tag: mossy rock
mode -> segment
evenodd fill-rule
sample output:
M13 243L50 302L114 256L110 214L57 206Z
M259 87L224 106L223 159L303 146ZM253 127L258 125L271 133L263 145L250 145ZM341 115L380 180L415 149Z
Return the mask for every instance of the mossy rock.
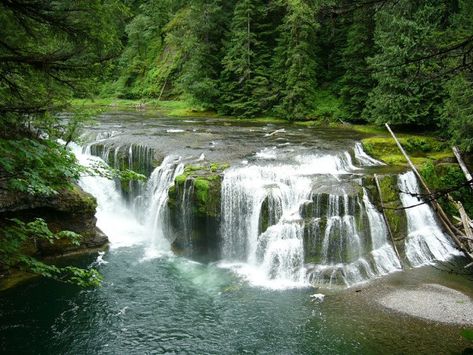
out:
M400 192L398 186L398 175L384 175L378 177L378 179L385 209L384 211L395 240L399 241L404 239L407 235L407 219L405 211L402 209L402 205L399 194ZM371 200L381 213L381 210L380 196L375 185L374 178L364 178L364 184L370 195Z
M450 159L452 156L449 146L445 143L437 140L436 138L427 136L418 136L412 135L410 136L399 136L398 138L401 144L415 165L420 166L425 162L431 160L446 159ZM393 138L389 136L376 136L362 139L363 148L367 154L390 165L407 166L407 161L397 146Z
M207 216L216 217L220 215L220 201L221 185L223 176L222 173L230 165L226 163L214 163L216 162L198 165L189 165L185 166L183 173L175 178L174 185L168 192L168 205L172 208L179 206L178 200L182 199L184 193L184 189L191 188L193 192L192 201L192 207L195 213L203 217ZM186 187L186 181L191 181L192 186Z
M223 171L230 166L224 163L203 163L199 165L189 165L185 166L183 173L175 178L174 185L168 190L168 203L171 213L171 224L174 231L174 239L171 246L182 255L197 257L207 254L211 259L215 259L218 252L218 233L220 222L221 186L223 178Z

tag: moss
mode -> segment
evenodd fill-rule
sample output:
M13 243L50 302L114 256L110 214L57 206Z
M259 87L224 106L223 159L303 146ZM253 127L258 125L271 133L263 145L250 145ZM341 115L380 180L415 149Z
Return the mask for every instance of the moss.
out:
M183 186L186 180L187 180L188 174L186 173L182 173L184 174L178 175L175 179L175 185L182 186Z
M447 146L442 142L437 141L435 138L422 136L406 136L399 137L399 141L410 157L412 161L416 166L420 166L428 161L442 159L451 158L452 154ZM407 161L400 151L392 137L382 137L376 136L362 139L363 149L370 155L377 159L381 160L390 165L407 166Z
M228 168L229 168L230 165L227 163L211 163L210 166L210 170L213 172L222 171Z
M198 165L186 165L183 173L175 178L175 186L171 187L168 193L168 206L174 208L181 204L177 203L183 198L184 187L188 180L192 181L193 190L193 194L191 198L192 208L197 217L214 217L219 215L220 211L220 192L222 176L222 172L230 166L228 163L216 162L206 163Z
M209 191L210 185L209 180L208 180L204 178L196 178L194 181L194 189L198 204L206 205L209 199Z
M459 187L465 183L466 179L460 167L456 163L454 164L442 162L434 162L427 162L418 170L432 191L452 190L450 193L453 199L462 203L466 211L470 216L473 215L473 191L467 186ZM453 221L453 215L458 215L456 208L445 198L441 197L438 201Z
M380 188L383 196L383 202L386 207L384 211L394 237L397 241L403 239L407 236L407 218L404 210L397 210L402 206L397 185L397 175L380 176Z

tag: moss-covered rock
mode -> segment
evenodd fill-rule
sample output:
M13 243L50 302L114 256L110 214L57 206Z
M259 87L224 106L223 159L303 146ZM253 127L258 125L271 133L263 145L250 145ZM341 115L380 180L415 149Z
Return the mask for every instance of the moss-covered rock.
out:
M174 233L173 248L178 253L195 257L200 257L216 259L218 252L218 239L220 220L221 186L223 177L223 171L230 166L225 163L212 163L203 163L199 165L187 165L184 169L183 173L175 178L174 185L168 191L168 203L171 213L171 222Z
M96 199L91 195L85 192L78 185L74 185L70 188L62 190L55 196L39 197L1 189L0 208L0 228L9 219L15 218L27 222L39 217L45 220L50 230L55 233L65 230L74 231L82 236L79 246L66 239L59 239L52 244L44 240L37 241L27 240L22 247L22 253L39 258L54 257L83 252L87 252L105 247L109 240L96 226L95 212L97 205ZM0 274L10 275L10 270L0 270ZM17 284L13 282L5 281L3 285ZM19 274L13 274L15 280ZM3 237L0 230L0 238Z
M442 159L452 159L453 156L449 146L444 142L438 141L436 138L427 136L419 136L411 135L407 136L399 135L398 139L405 150L409 155L414 164L419 166L428 161ZM362 139L363 148L367 154L390 165L407 166L406 160L397 146L393 138L389 136L376 136Z
M47 223L50 230L55 233L64 230L69 230L82 235L81 245L77 246L66 240L59 240L52 244L45 241L31 245L25 245L25 251L30 255L35 255L40 257L49 256L57 256L79 251L84 250L98 248L108 243L108 239L96 226L96 222L95 213L97 205L96 199L91 195L85 192L78 185L74 185L69 189L65 189L61 191L56 195L51 197L36 197L15 193L10 193L12 198L9 202L0 204L0 219L15 218L26 221L32 220L35 218L43 218ZM4 194L4 199L8 199Z
M401 255L404 255L404 241L408 233L407 217L405 212L402 208L402 203L400 199L398 184L398 177L395 173L394 175L386 175L378 176L378 179L385 209L384 213L392 233L397 249ZM363 184L370 196L370 199L380 212L382 212L381 204L381 200L373 177L365 177L363 180Z

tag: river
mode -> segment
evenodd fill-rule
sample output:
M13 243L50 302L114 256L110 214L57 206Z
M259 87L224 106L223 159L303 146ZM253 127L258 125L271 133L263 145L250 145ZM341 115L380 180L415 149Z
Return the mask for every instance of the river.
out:
M101 116L98 125L86 128L84 135L85 152L76 151L78 156L86 165L92 143L98 141L108 149L102 149L100 156L117 155L117 148L135 153L133 164L148 171L151 179L135 193L139 203L121 194L114 182L95 177L84 177L80 184L99 199L98 224L110 237L111 245L105 253L79 256L66 260L82 266L96 266L104 276L103 286L93 289L83 289L43 279L37 279L0 294L0 351L9 354L160 354L166 353L211 354L243 353L292 354L459 353L470 344L459 335L464 326L430 321L389 310L379 302L383 296L401 288L413 289L422 284L440 284L473 297L473 280L458 273L457 258L453 250L438 245L443 236L429 210L419 210L411 215L404 262L397 259L391 248L382 220L360 183L364 175L388 170L356 151L360 135L350 130L309 128L219 119L178 119L131 112L115 112ZM232 167L224 173L222 189L222 220L220 253L204 262L173 254L165 226L167 190L186 163L195 163L202 160L228 162ZM322 253L316 266L304 263L303 223L298 212L302 202L328 193L328 232L322 233L315 252ZM276 221L262 234L252 219L265 197L261 195L268 187L275 199L274 210L280 211ZM412 183L410 175L403 174L399 179L400 187ZM355 218L356 213L364 213L366 228L361 228ZM335 230L341 241L332 246ZM132 145L145 147L133 152ZM356 194L350 191L359 184Z

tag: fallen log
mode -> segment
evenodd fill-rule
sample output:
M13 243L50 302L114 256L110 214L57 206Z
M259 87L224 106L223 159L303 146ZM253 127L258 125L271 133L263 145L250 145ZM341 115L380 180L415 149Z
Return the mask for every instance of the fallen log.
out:
M473 185L471 182L473 179L473 178L468 169L461 156L460 149L459 151L458 147L454 146L455 147L452 147L453 152L465 176L466 180L470 182L469 186L473 189Z
M381 190L377 174L374 174L374 177L379 196L383 216L385 223L387 227L388 233L391 239L392 244L395 252L399 260L401 260L399 253L396 246L394 238L388 219L386 215L385 210L383 199L382 190Z

